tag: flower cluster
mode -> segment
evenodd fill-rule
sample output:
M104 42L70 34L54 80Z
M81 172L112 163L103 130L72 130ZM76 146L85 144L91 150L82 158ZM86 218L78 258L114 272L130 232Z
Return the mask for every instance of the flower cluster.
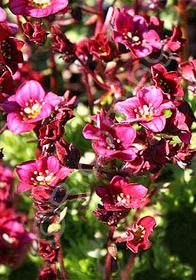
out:
M34 234L27 232L24 225L27 221L26 215L17 213L13 188L14 176L10 169L0 163L0 208L2 212L0 220L0 264L10 264L15 268L21 265L25 259L32 240L36 251L45 263L40 266L39 280L60 279L69 279L64 268L63 253L60 237L69 201L89 197L89 201L78 210L87 207L94 191L99 204L93 212L93 216L110 227L107 240L106 273L105 279L110 280L117 267L117 247L120 242L126 242L126 247L136 254L151 247L150 237L156 225L155 212L151 211L152 201L156 204L157 180L166 166L176 164L183 169L189 166L196 150L191 148L192 132L192 125L196 120L194 113L186 97L186 92L196 94L196 60L187 56L185 32L178 26L173 26L170 31L164 29L164 21L153 15L165 7L167 0L136 0L133 6L118 6L115 1L107 8L104 1L97 1L96 8L85 4L76 6L67 0L10 0L5 6L16 20L17 24L8 21L6 12L0 7L0 105L2 126L0 133L7 129L16 136L30 132L36 145L35 158L16 163L15 170L19 180L17 187L18 194L28 191L35 210L33 218ZM90 192L72 194L64 182L70 178L74 172L84 172L96 174ZM75 127L70 130L75 107L82 102L89 105L90 121L83 126L81 135L74 135ZM73 42L66 31L76 23L82 24L83 15L88 20L84 23L89 29L88 37ZM84 164L85 150L80 141L92 140L93 160L89 159ZM35 67L36 61L40 58L46 59L41 66ZM141 217L146 206L151 213ZM44 238L43 227L50 238ZM75 139L79 147L74 147ZM68 140L70 135L73 143Z
M11 169L5 166L0 162L0 186L1 184L0 193L0 208L1 212L0 225L0 263L3 264L10 265L14 268L21 266L25 260L27 254L29 250L29 246L34 239L34 234L26 231L25 226L25 222L27 218L25 214L21 214L17 212L15 202L16 196L13 191L14 175Z

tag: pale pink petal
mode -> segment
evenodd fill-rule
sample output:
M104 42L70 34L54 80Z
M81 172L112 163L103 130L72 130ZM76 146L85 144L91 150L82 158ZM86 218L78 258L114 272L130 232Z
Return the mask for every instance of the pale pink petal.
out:
M149 106L151 103L156 110L159 107L163 100L163 95L161 89L157 88L154 86L149 86L141 89L138 93L138 98L142 108L144 104L145 105Z

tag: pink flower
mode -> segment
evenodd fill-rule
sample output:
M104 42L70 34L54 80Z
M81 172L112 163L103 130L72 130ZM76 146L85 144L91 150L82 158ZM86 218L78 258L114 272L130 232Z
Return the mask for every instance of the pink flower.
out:
M0 7L0 22L5 22L7 18L6 12L5 12L3 8Z
M138 250L147 250L151 245L151 243L148 238L152 233L155 225L156 225L156 222L154 218L150 216L145 216L138 220L137 223L133 223L131 227L128 227L126 232L122 234L122 237L117 239L116 242L121 242L126 241L127 243L127 248L131 250L134 254L138 253Z
M107 117L105 112L101 111L94 119L97 123L97 127L92 126L94 125L88 124L83 128L83 134L85 138L93 140L93 148L97 154L105 157L112 158L117 158L123 160L133 160L136 156L138 150L134 147L132 145L136 136L136 131L131 125L127 124L121 124L117 123L113 120L111 118Z
M117 175L111 181L109 185L101 186L97 187L96 191L97 195L101 197L103 203L106 210L109 211L127 211L127 210L132 208L133 209L139 208L144 200L146 195L148 191L149 190L142 185L137 183L128 183L128 180L122 177Z
M19 215L12 210L14 209L8 208L10 209L6 209L1 212L0 225L0 263L3 264L11 264L15 268L21 265L25 260L29 246L30 242L34 239L34 234L30 233L25 230L23 222L25 217Z
M55 107L61 100L61 98L54 94L55 93L50 92L46 94L42 86L36 81L32 80L24 83L17 89L16 94L8 98L8 100L3 103L3 107L8 113L7 118L7 122L9 130L15 134L19 134L21 133L30 131L36 127L37 122L50 116L52 111Z
M181 50L186 41L187 40L182 38L182 34L181 29L177 26L176 25L173 29L173 33L171 37L170 38L166 38L164 44L164 51L175 52L177 52Z
M12 12L16 15L22 15L27 16L27 15L38 18L45 17L51 14L54 14L66 8L68 4L68 0L10 0L9 3L9 7Z
M132 16L124 9L116 9L114 13L113 26L114 30L113 35L115 41L124 45L129 49L130 49L134 56L139 58L144 57L150 54L154 51L161 49L161 42L159 36L155 30L149 30L147 21L141 16L137 15Z
M196 59L191 60L193 61L188 61L181 63L180 62L179 69L181 71L182 77L188 81L189 83L188 89L194 93L196 93Z
M18 193L23 192L31 190L34 186L56 186L57 184L65 179L69 173L73 171L74 170L70 169L61 166L55 156L52 156L48 157L42 157L41 159L37 160L28 161L17 166L16 169L16 173L18 174L20 181L17 187Z
M127 117L126 122L138 122L147 129L148 129L154 132L161 132L164 128L166 123L166 119L163 110L171 109L175 109L175 105L170 101L168 102L163 100L163 95L161 89L157 88L153 86L149 86L141 89L138 93L138 97L131 97L124 101L116 103L115 108L118 112L125 114Z
M0 162L0 202L2 201L6 201L10 195L13 187L14 174L13 174L12 170L7 167L4 167Z

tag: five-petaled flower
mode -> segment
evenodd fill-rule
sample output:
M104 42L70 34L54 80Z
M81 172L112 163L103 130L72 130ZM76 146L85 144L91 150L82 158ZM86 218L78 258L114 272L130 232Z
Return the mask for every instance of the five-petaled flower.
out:
M96 192L101 198L105 208L108 211L126 211L129 209L135 209L140 207L144 201L146 195L148 191L149 190L142 185L137 183L129 183L127 179L123 177L116 175L111 181L109 185L106 185L97 187Z
M28 132L36 127L37 122L50 116L52 111L56 106L62 99L54 93L50 92L46 93L42 87L37 81L32 80L24 83L17 89L16 94L9 97L8 100L3 103L3 107L6 112L8 112L7 118L7 122L9 130L15 134L19 134L24 132Z
M134 56L139 58L144 57L150 54L154 51L161 50L161 42L159 36L155 30L149 30L147 21L141 16L137 15L132 16L124 9L116 9L114 13L113 24L113 37L115 41L124 45L129 49L130 49Z
M67 175L73 171L73 169L69 169L65 167L61 166L59 162L55 156L52 156L48 157L43 157L38 160L34 160L25 162L21 164L16 167L16 173L18 174L20 181L17 187L18 193L23 192L31 190L33 187L40 186L55 186L60 182L64 180L67 176Z
M10 0L9 3L9 7L12 12L16 15L22 15L26 16L28 15L30 16L39 18L49 16L50 14L54 14L66 8L68 4L68 0Z
M161 89L157 88L153 86L149 86L141 89L138 93L138 97L132 97L120 102L116 103L115 108L118 112L125 114L127 117L126 121L131 123L138 122L147 129L148 129L154 132L161 132L164 128L166 123L166 119L163 110L175 109L175 105L171 101L167 101L163 100L163 95Z
M127 227L127 228L126 232L122 233L121 238L116 239L116 242L120 242L127 241L126 245L128 249L130 249L134 254L138 253L138 250L147 250L151 245L151 243L148 238L152 233L155 225L156 225L156 222L154 218L150 216L146 216L141 218L135 223L133 223L131 227Z
M117 123L106 115L106 111L105 113L102 109L101 113L98 113L96 117L92 117L97 123L97 127L92 126L94 125L88 124L83 128L83 134L86 139L91 139L93 142L93 148L97 154L109 158L117 158L123 160L134 160L138 151L137 149L132 145L136 136L136 131L131 125L127 124L123 124Z

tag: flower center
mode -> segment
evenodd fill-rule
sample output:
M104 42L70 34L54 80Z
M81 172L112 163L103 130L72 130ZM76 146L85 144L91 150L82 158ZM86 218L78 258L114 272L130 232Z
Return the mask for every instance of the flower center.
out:
M171 89L168 84L165 80L160 79L159 81L158 81L160 86L165 93L171 93Z
M135 44L136 45L140 45L141 44L141 40L139 36L135 35L130 32L126 32L128 33L122 33L124 39L129 41Z
M120 194L114 195L112 196L115 204L119 202L123 203L125 206L129 205L131 201L130 202L131 196L127 194L128 195L121 193Z
M23 119L24 120L28 119L32 119L36 118L39 114L41 110L42 106L44 103L39 104L37 100L33 101L34 100L30 100L30 103L26 102L25 105L26 107L21 109L23 110L19 113L22 115Z
M145 229L144 227L140 225L136 225L134 230L133 228L132 231L132 232L134 236L134 241L136 244L140 242L144 237L145 233Z
M100 54L103 56L106 56L107 54L107 52L100 46L98 49Z
M11 50L11 45L8 41L4 40L1 42L1 52L4 58L10 60L12 59L11 51L12 49Z
M47 7L51 5L51 3L52 5L51 0L28 0L28 4L31 8L42 9Z
M151 121L153 118L154 113L156 113L156 110L154 110L154 105L153 107L152 103L150 103L149 106L145 104L144 103L143 107L139 107L135 109L134 110L135 114L136 112L136 118L140 118L147 119L147 121Z
M3 240L7 242L9 244L13 244L15 242L15 238L10 236L6 233L3 233L2 236Z
M31 176L31 180L35 186L40 185L50 185L50 183L57 177L55 177L53 172L49 173L48 169L47 171L46 169L44 173L42 172L38 172L37 170L32 173L36 176L32 177Z

